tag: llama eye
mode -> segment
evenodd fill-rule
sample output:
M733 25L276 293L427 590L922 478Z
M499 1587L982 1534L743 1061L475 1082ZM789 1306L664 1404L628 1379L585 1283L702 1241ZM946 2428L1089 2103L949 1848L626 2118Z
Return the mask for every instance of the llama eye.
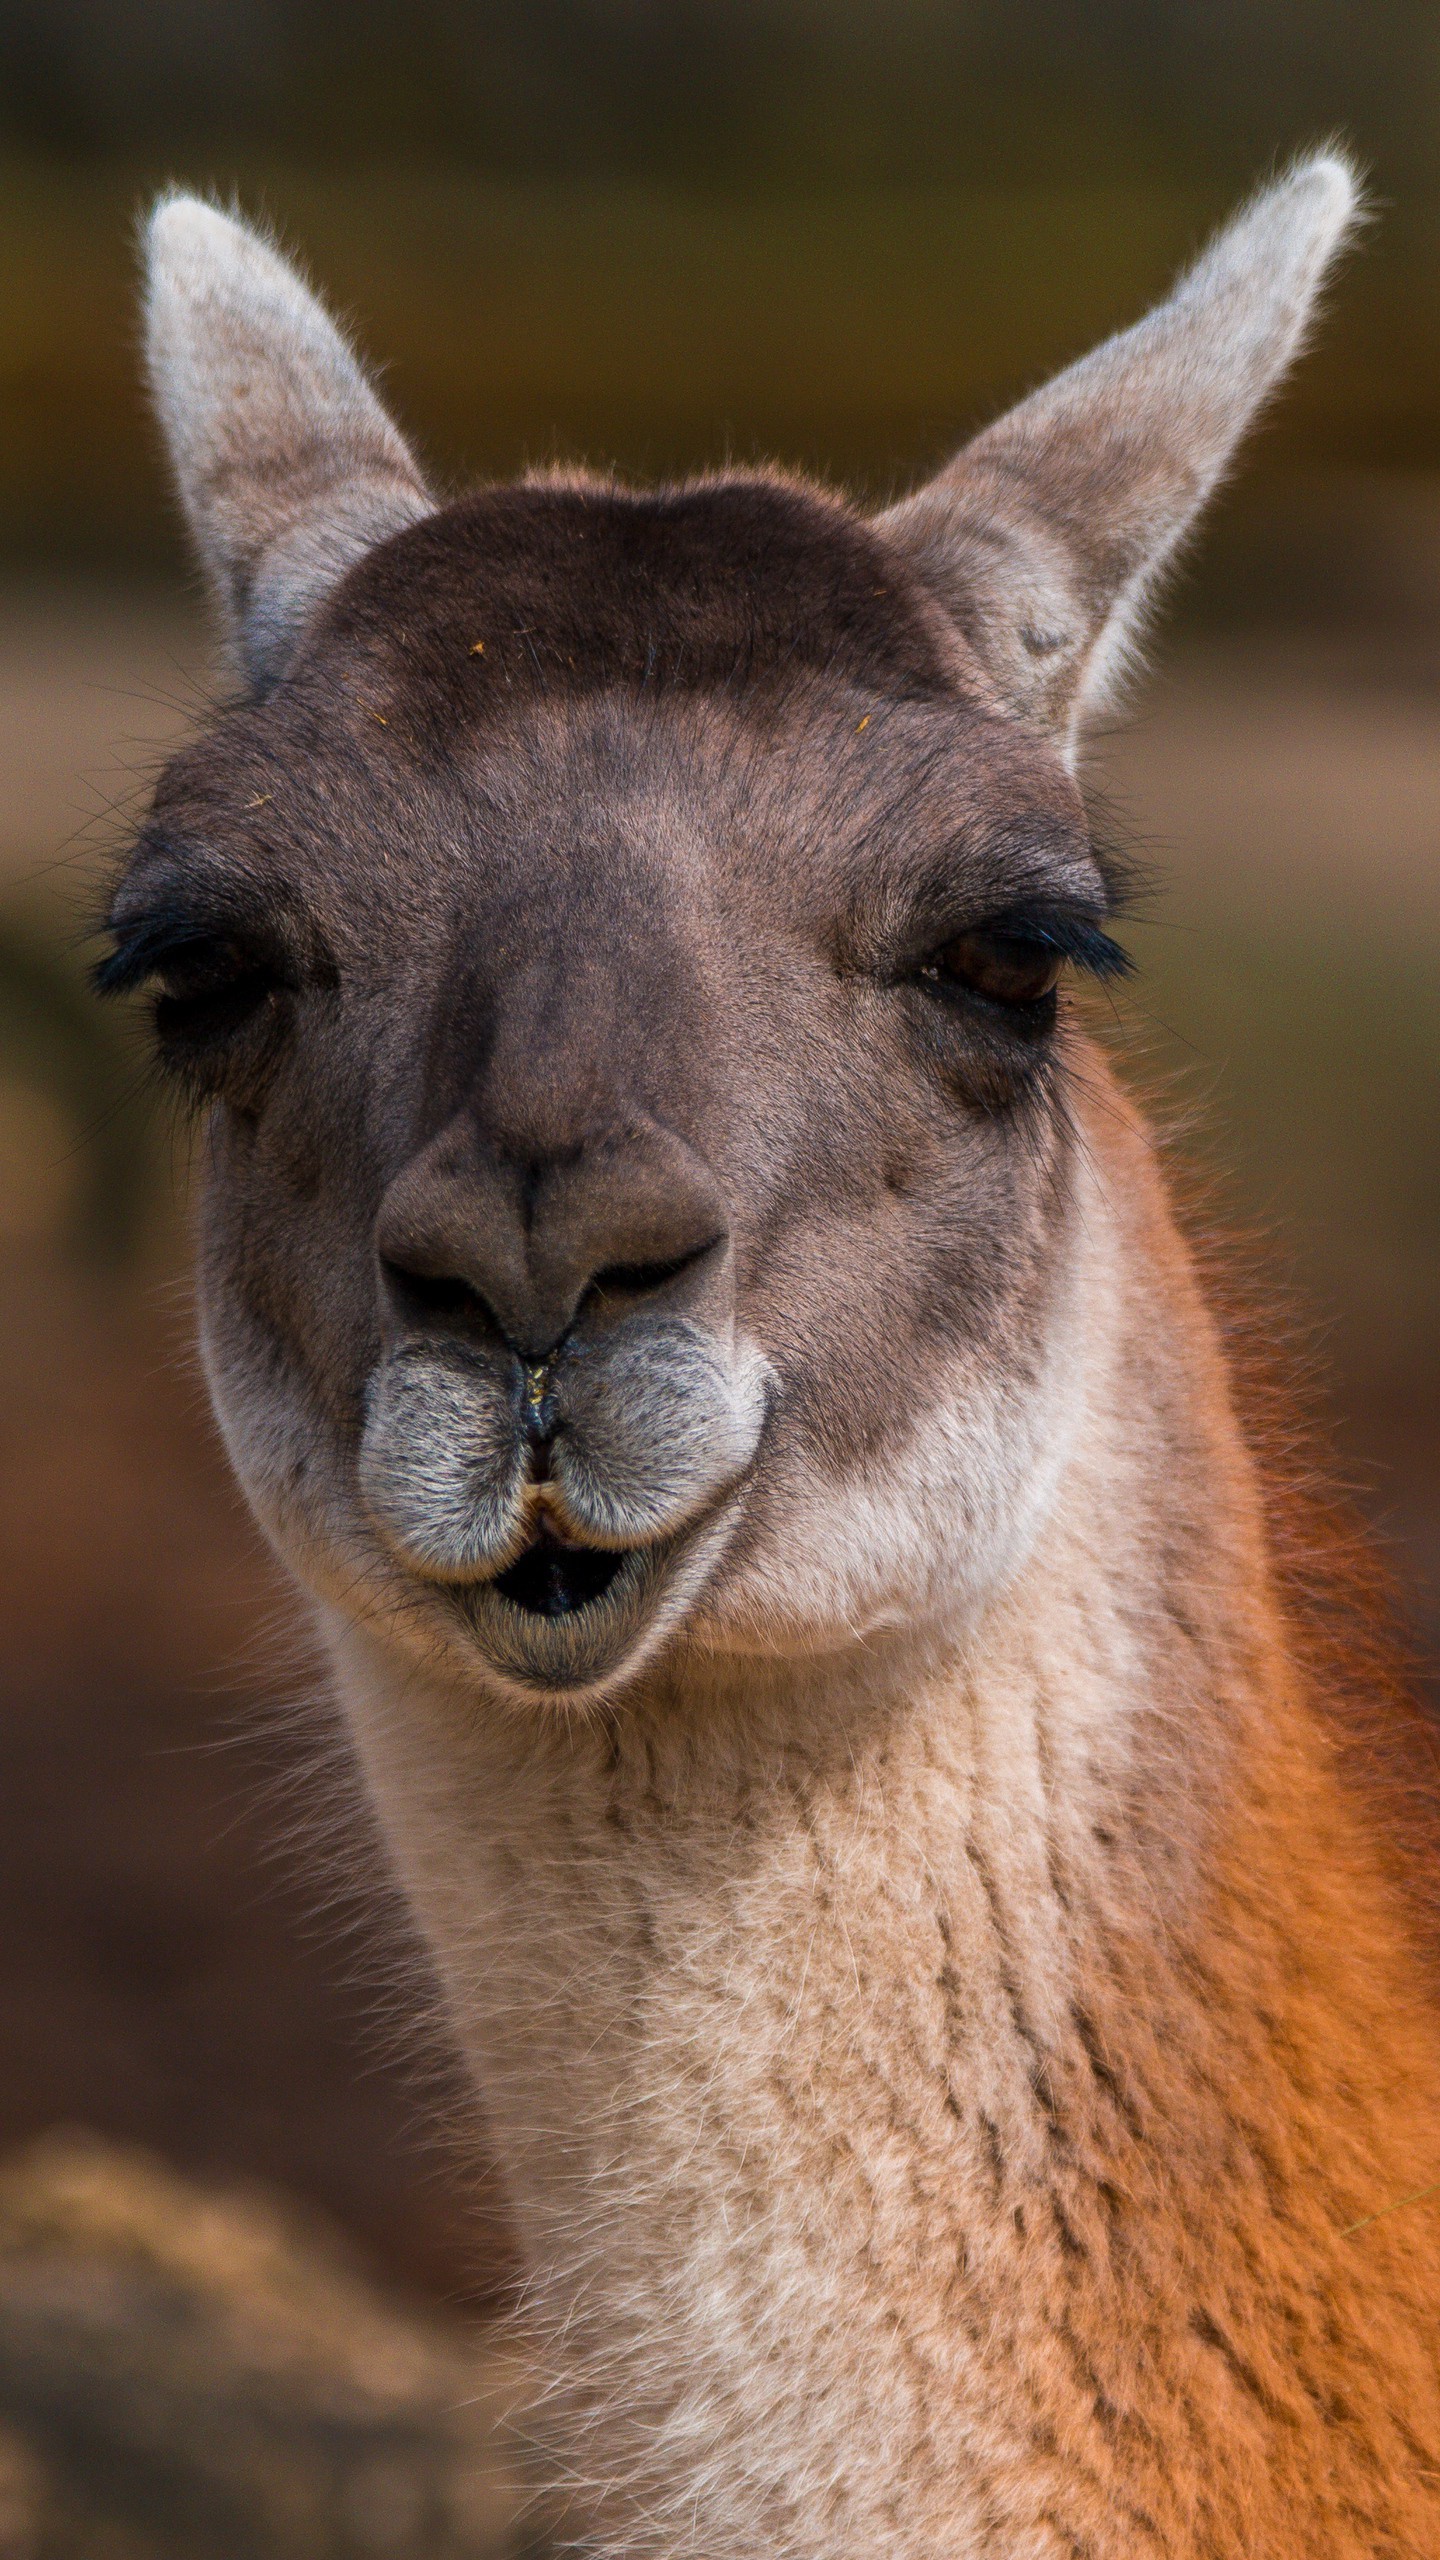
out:
M259 1011L282 983L274 967L229 939L209 938L186 943L157 958L152 974L156 989L154 1012L156 1031L163 1045L189 1050L208 1048L229 1038Z
M995 1004L1022 1010L1037 1007L1055 992L1063 964L1063 955L1037 939L995 931L976 931L958 936L936 953L919 973L924 982L942 989L960 989Z
M112 948L96 964L92 981L101 996L147 995L159 1062L196 1096L254 1094L257 1075L267 1066L291 1014L291 999L311 984L328 988L338 983L334 962L316 935L303 957L269 916L232 927L163 898L147 910L110 917Z

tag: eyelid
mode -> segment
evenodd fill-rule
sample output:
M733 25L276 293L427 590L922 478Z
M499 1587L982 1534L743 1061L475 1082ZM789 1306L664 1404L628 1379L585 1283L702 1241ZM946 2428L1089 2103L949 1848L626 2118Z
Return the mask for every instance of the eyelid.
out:
M204 916L169 907L112 926L115 947L98 962L92 975L98 993L109 996L133 992L161 976L169 965L212 948L229 946L258 969L271 969L277 978L288 983L296 977L293 961L271 936L245 930L235 919Z
M1047 949L1091 976L1109 980L1133 973L1132 955L1106 931L1107 911L1087 904L1037 900L1034 904L1016 903L954 923L949 930L933 934L909 966L919 970L961 939L990 937L1031 943Z
M118 890L105 926L113 945L92 973L101 994L121 994L142 986L174 958L209 944L230 944L257 967L269 970L286 986L335 987L341 975L326 936L308 908L281 882L197 875L193 862L182 871L170 847L158 861L150 846Z
M1053 912L1028 919L1017 919L1012 928L1007 921L985 928L1000 934L1012 929L1018 938L1035 940L1089 974L1107 979L1131 974L1135 964L1129 951L1104 929L1107 920L1102 914Z

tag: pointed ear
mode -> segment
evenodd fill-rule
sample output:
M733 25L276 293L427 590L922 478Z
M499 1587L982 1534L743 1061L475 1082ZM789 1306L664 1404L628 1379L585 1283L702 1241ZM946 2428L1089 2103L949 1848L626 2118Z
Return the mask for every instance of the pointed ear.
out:
M878 519L950 610L1011 706L1073 750L1081 715L1103 701L1133 642L1150 590L1224 471L1241 436L1300 348L1321 284L1358 212L1356 177L1342 156L1328 152L1303 162L1239 214L1154 312L1065 371L976 438L934 481Z
M238 665L257 692L276 681L314 607L345 570L377 541L432 510L433 504L406 444L377 399L339 330L291 268L254 231L192 196L172 195L158 202L147 231L146 346L151 386L189 524Z

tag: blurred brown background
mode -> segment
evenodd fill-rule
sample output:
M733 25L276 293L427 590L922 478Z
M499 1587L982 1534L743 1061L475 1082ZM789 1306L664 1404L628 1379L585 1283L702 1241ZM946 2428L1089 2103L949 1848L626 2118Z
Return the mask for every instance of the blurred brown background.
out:
M1440 15L1408 0L975 0L349 0L0 0L0 1607L0 2145L61 2121L146 2140L186 2167L272 2176L336 2212L382 2265L424 2290L484 2301L504 2279L494 2193L448 2146L443 2057L423 2026L426 1993L345 1803L303 1634L227 1483L187 1343L182 1161L127 1026L85 994L86 932L147 777L211 692L206 642L135 379L131 231L148 192L176 176L271 214L388 369L389 396L443 473L492 472L564 450L647 472L766 452L888 490L1024 386L1139 309L1238 194L1296 144L1339 129L1371 167L1378 220L1322 335L1186 580L1133 719L1094 749L1106 823L1136 848L1152 878L1132 931L1143 970L1115 1028L1136 1067L1309 1306L1345 1459L1390 1547L1421 1647L1440 1637Z

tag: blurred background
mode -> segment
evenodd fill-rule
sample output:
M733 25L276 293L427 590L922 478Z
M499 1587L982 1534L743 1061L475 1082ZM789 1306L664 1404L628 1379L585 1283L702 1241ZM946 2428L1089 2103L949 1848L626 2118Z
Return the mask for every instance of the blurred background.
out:
M1267 1239L1277 1299L1298 1292L1347 1468L1388 1544L1421 1652L1440 1634L1440 18L1429 0L675 0L0 0L0 1607L0 2148L65 2122L145 2144L199 2175L270 2179L327 2211L393 2282L484 2309L508 2278L496 2195L444 2135L445 2091L397 1924L372 1893L364 1826L345 1829L315 1676L288 1602L227 1483L187 1345L183 1165L127 1025L86 995L87 931L150 774L214 695L203 620L137 382L132 234L154 187L178 177L271 218L383 366L390 400L444 481L575 453L643 475L771 454L884 494L935 462L969 428L1144 305L1242 192L1299 144L1340 132L1370 170L1376 219L1319 341L1215 516L1128 720L1094 743L1091 777L1108 827L1138 852L1150 880L1131 935L1143 968L1112 1033L1233 1214Z

